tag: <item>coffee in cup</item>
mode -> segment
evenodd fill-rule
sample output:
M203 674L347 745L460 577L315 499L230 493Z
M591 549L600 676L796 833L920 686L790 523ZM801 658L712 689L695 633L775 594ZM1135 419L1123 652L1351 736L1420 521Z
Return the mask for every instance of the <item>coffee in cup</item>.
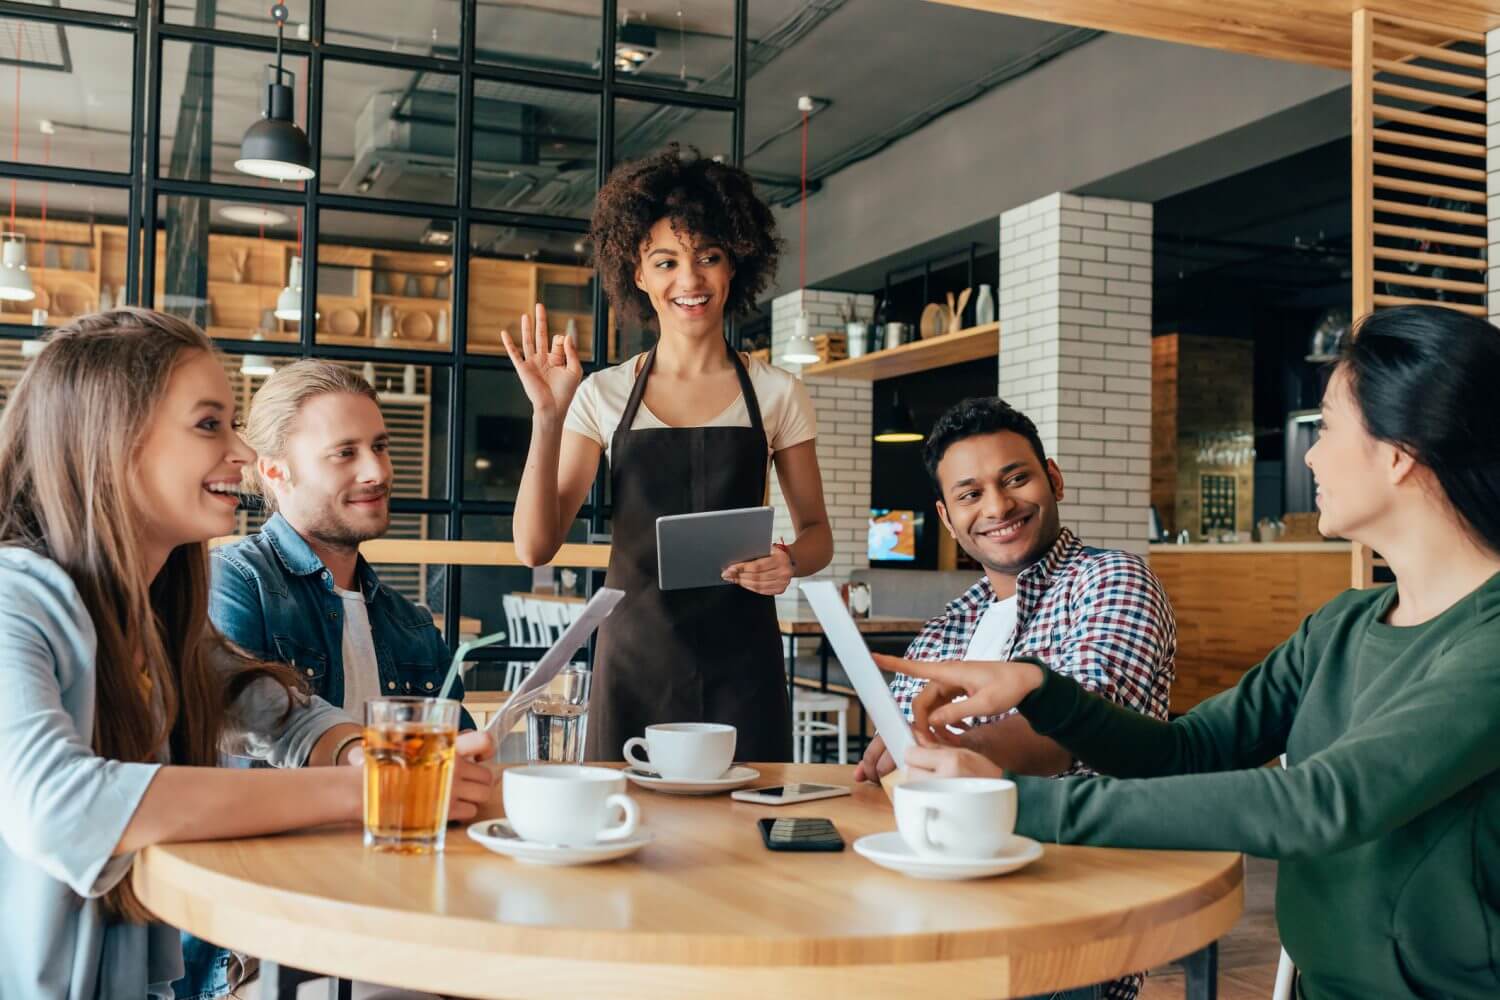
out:
M563 765L537 765L505 769L502 780L502 796L506 817L514 831L526 841L567 846L584 846L628 838L638 830L640 816L638 807L625 793L627 782L620 771L609 768ZM622 823L610 825L617 810L624 812Z
M647 726L644 738L634 737L624 743L623 752L625 759L639 769L658 773L666 780L697 781L710 781L721 777L733 763L737 732L734 726L714 723L677 723ZM631 752L638 747L644 747L648 759L641 759Z
M915 781L899 785L894 791L894 806L898 828L903 839L916 854L931 858L980 859L997 856L1005 849L1013 834L1017 809L1017 790L1014 782L1004 779L976 778L948 778Z

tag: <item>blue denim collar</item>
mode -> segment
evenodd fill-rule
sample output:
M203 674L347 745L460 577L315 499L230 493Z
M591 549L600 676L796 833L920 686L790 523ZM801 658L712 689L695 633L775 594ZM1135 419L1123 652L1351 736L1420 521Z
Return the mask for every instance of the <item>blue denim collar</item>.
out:
M326 569L325 565L296 529L278 512L271 517L261 528L261 533L269 542L272 549L289 574L296 576L309 576L319 574ZM356 566L356 575L360 584L360 589L367 603L373 600L381 586L378 576L362 555L358 555ZM328 579L327 584L331 587L333 582Z

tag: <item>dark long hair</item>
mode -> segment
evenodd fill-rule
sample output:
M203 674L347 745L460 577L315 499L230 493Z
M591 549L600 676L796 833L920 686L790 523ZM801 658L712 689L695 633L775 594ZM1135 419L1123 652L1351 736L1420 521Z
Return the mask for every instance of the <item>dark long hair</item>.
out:
M1371 313L1358 324L1338 363L1349 374L1352 391L1366 428L1373 437L1402 448L1434 473L1448 501L1480 544L1500 554L1500 372L1500 329L1484 320L1441 306L1408 306Z

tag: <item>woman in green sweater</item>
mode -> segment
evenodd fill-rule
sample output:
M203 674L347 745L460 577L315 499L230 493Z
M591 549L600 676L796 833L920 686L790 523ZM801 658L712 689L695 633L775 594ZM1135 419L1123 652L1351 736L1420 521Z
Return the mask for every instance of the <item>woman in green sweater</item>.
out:
M1056 842L1141 848L1231 850L1280 860L1276 913L1282 941L1301 972L1300 993L1307 1000L1385 997L1500 998L1500 329L1442 307L1411 307L1378 312L1364 320L1331 377L1324 399L1322 437L1306 458L1318 479L1321 533L1360 541L1386 557L1397 579L1393 586L1344 593L1317 612L1236 686L1167 724L1119 708L1037 663L890 664L931 681L913 708L923 745L907 756L912 773L943 776L999 774L988 759L953 746L949 726L1017 708L1032 726L1108 777L1054 780L1019 778L1019 833ZM1262 766L1285 753L1286 770Z

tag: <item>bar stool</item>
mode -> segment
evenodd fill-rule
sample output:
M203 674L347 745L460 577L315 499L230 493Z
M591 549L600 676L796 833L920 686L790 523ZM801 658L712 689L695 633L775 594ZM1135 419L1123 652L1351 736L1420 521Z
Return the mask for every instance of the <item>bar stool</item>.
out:
M508 626L509 645L529 647L538 645L526 612L525 604L521 598L514 595L507 594L502 596L502 603ZM502 687L507 691L515 691L531 666L529 661L508 661Z
M811 763L813 740L815 736L833 735L837 738L839 764L848 764L847 727L849 698L828 692L804 690L798 687L793 696L793 741L794 763ZM816 716L834 715L838 718L836 724Z

